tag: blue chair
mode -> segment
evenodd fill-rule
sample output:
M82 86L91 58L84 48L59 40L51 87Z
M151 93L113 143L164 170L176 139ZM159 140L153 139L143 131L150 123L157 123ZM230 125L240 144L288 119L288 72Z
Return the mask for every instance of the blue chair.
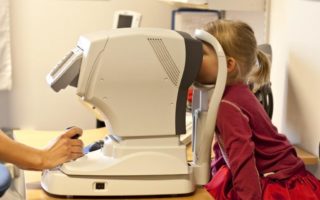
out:
M7 167L2 164L0 164L0 197L4 196L3 195L10 186L11 184L11 176L9 171Z

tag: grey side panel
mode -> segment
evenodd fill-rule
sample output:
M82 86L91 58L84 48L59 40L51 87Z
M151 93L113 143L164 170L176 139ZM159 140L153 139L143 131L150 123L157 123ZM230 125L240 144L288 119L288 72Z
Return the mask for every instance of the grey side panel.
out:
M179 87L176 110L176 134L182 134L186 133L186 124L185 120L187 95L188 89L195 80L200 69L202 62L203 55L202 42L193 38L187 33L178 31L179 34L184 37L186 49L186 59L185 66L181 82Z

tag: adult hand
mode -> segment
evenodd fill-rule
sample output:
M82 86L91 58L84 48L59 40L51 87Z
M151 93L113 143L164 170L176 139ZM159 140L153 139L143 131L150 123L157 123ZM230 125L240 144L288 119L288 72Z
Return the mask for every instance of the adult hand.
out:
M59 137L55 139L44 149L42 159L42 167L40 168L47 169L53 168L70 160L74 160L82 156L83 156L83 143L80 139L76 139L82 135L82 130L80 128L76 127L72 127L62 134Z

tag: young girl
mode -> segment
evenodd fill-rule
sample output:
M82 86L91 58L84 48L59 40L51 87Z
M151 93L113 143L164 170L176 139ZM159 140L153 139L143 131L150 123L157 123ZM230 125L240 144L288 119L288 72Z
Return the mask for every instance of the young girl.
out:
M215 36L222 46L227 58L227 85L219 108L216 125L216 138L217 142L214 146L215 156L212 167L212 179L206 186L207 190L213 195L216 200L226 199L235 200L278 200L295 199L299 200L320 199L320 181L307 171L302 160L298 158L294 148L284 135L279 134L261 104L252 92L269 81L270 65L267 56L257 49L257 43L252 29L246 24L242 22L219 20L206 25L205 30ZM203 44L204 55L201 69L197 81L210 84L215 83L217 75L217 58L214 50L209 44ZM248 86L253 84L253 89Z

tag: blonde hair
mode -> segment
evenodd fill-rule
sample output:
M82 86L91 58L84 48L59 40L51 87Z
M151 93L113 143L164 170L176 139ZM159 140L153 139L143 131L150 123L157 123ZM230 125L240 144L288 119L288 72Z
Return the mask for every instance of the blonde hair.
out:
M268 58L263 52L258 49L256 39L254 35L254 31L252 29L249 25L245 23L240 21L222 20L218 20L208 23L204 28L204 30L215 36L220 43L227 57L233 57L236 61L237 66L238 70L236 70L232 73L228 75L227 84L231 84L238 81L243 81L254 86L254 91L260 88L263 84L269 83L270 73L270 63Z

